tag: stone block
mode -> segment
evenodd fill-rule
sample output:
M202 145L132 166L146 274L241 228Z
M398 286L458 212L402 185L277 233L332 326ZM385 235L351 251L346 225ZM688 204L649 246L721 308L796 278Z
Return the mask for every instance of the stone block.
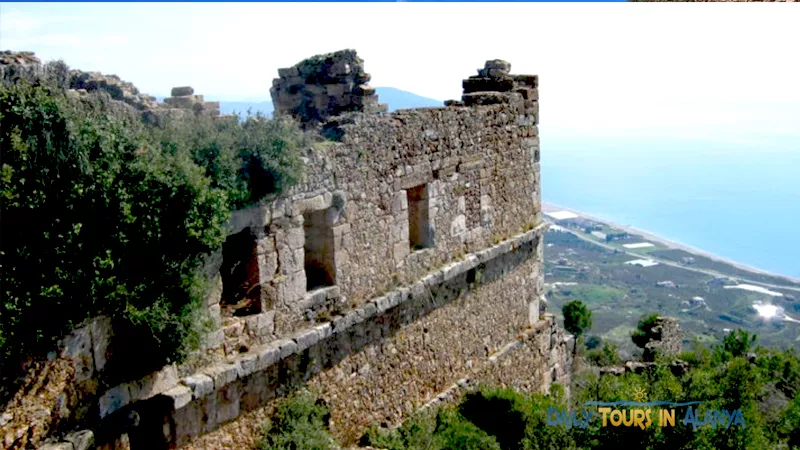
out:
M298 77L299 76L299 72L297 67L291 67L287 68L279 68L278 71L279 77L284 78L294 77Z
M216 419L217 423L222 424L238 417L240 413L240 403L239 386L235 383L217 392Z
M503 104L507 104L512 103L515 99L515 97L506 93L498 92L475 92L462 95L462 100L466 106L473 106Z
M319 341L324 340L330 337L333 333L333 329L331 323L325 323L314 327L319 336Z
M258 370L262 371L266 369L276 363L280 358L281 354L280 345L277 343L271 343L271 344L259 350L258 353L257 366Z
M463 80L462 86L463 88L463 93L484 92L490 91L503 92L508 92L514 90L515 86L514 80L510 78L497 79L487 78L475 78L471 79Z
M110 318L106 316L102 316L94 319L91 324L91 330L92 352L94 363L94 369L97 373L103 370L109 356L109 344L113 335L112 323Z
M224 330L220 329L209 333L205 336L201 345L201 349L208 350L216 349L222 346L225 340L225 335Z
M216 330L221 328L222 324L221 311L221 307L219 304L215 304L208 307L208 316L212 323L212 327Z
M238 363L239 371L237 375L238 379L243 379L248 376L258 371L258 353L248 353L243 355L238 359Z
M460 214L465 214L466 212L466 198L463 196L461 196L457 198L457 213Z
M378 314L380 314L386 311L390 308L390 298L387 294L386 296L378 297L375 301L377 308Z
M85 326L73 330L62 342L62 357L68 358L74 362L75 370L75 381L80 382L87 381L93 377L95 364L93 355L94 351L92 344L91 333L91 326Z
M65 436L64 441L71 443L73 447L73 450L89 450L94 449L95 444L95 440L94 433L90 430L83 430L81 431L74 432Z
M262 228L268 225L272 221L270 205L260 203L250 207L232 212L229 224L229 234L235 234L249 228Z
M467 230L466 223L466 216L463 214L458 214L451 222L450 231L450 235L453 237L463 234Z
M302 248L294 250L289 248L288 246L279 246L277 255L278 265L280 269L280 273L283 275L288 275L293 274L304 269L304 252Z
M192 87L186 86L182 86L184 87L176 87L172 88L171 92L171 96L174 97L190 96L194 94L194 90Z
M275 311L266 311L268 312L261 313L254 316L255 320L253 324L248 323L248 327L255 327L250 329L255 335L260 337L267 336L273 333L275 328L274 323Z
M305 243L305 237L303 229L301 225L300 227L295 227L289 228L286 232L286 236L288 245L290 249L294 250L303 248Z
M136 401L148 399L165 391L173 387L178 384L178 375L176 365L169 365L140 379L130 383L131 400Z
M211 366L206 367L201 370L201 373L208 376L213 380L214 390L219 390L223 387L235 381L239 373L240 369L237 364L216 364Z
M177 410L182 408L191 402L193 395L192 390L188 387L184 385L178 385L162 393L162 395L168 398L172 401L173 409Z
M294 340L297 345L296 352L301 352L314 345L319 341L319 335L316 329L308 329L302 331L298 333L294 336Z
M100 419L103 418L113 413L129 404L131 401L131 396L130 387L127 383L123 383L108 390L102 395L98 401Z
M392 204L392 214L397 214L408 209L408 204L407 193L404 189L399 192L395 193L394 198Z
M61 442L57 443L53 443L45 444L39 447L40 450L74 450L73 444L69 442Z
M393 247L393 255L395 264L399 264L403 262L406 256L408 256L410 252L410 245L408 241L402 241L397 243Z
M538 75L511 75L511 78L518 83L534 88L538 88Z
M191 390L194 399L205 397L214 391L214 381L210 376L201 373L197 373L190 376L182 378L181 382Z
M335 318L332 323L333 331L334 333L338 333L349 328L359 321L360 317L356 311L349 311L346 315Z
M293 305L303 298L306 292L307 286L306 276L304 271L300 271L286 276L284 278L279 284L278 289L278 293L279 301L289 305Z
M220 273L216 273L212 278L210 282L210 288L206 298L206 304L210 306L217 304L221 301L221 297L223 288L222 278Z
M362 321L369 319L377 314L377 304L373 301L368 301L364 305L357 310Z
M331 200L326 201L326 197L320 194L311 198L298 200L294 201L291 207L291 215L296 216L304 214L304 213L322 210L330 207Z
M171 106L175 108L186 109L190 109L196 104L203 104L203 97L199 95L190 95L188 96L183 96L169 97L164 99L164 103Z
M304 297L303 301L300 305L300 309L304 310L317 308L325 304L328 298L327 290L323 288L324 289L316 289L312 291L307 293Z
M278 268L278 252L268 252L266 253L257 255L257 259L259 272L259 283L263 285L273 281Z
M294 340L285 339L276 342L280 350L280 358L285 359L296 352L298 347L296 342L292 341Z

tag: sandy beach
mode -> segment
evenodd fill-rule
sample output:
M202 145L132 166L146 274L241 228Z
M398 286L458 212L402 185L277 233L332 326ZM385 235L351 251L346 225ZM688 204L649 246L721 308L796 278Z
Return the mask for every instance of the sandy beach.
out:
M661 244L669 248L681 250L714 260L718 262L728 264L739 269L759 274L772 276L777 278L781 278L794 283L800 283L800 279L770 272L763 270L725 258L721 257L691 246L662 238L657 235L644 230L620 224L608 219L585 213L575 209L543 201L542 206L544 212L564 211L568 211L585 218L600 222L617 229L640 236L647 240Z

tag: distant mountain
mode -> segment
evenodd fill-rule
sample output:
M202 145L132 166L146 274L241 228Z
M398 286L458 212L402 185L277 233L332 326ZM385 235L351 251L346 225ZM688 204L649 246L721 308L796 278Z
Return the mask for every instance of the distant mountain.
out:
M425 97L406 91L390 87L377 87L376 91L378 95L380 103L385 103L389 105L389 111L394 111L399 109L403 109L427 107L439 107L443 106L443 101Z
M376 91L379 97L379 102L388 104L390 112L400 109L430 107L438 107L443 106L443 102L435 99L425 97L406 91L390 87L377 87ZM220 112L223 114L246 114L249 109L253 113L260 112L267 116L271 116L274 109L272 102L267 100L257 101L230 101L220 100ZM164 97L157 97L158 101L162 102Z

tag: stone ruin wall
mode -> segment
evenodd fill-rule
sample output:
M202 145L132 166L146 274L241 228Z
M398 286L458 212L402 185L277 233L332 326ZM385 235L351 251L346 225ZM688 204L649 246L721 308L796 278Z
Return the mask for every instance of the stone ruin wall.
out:
M203 345L206 363L191 367L168 366L144 378L97 391L98 401L88 410L101 418L96 433L99 448L235 448L258 432L273 400L300 386L315 388L332 408L333 432L346 443L353 443L370 423L396 423L422 406L457 397L460 389L478 382L500 383L531 391L546 391L553 381L569 386L570 354L564 334L551 315L543 314L542 240L546 227L541 218L538 122L538 78L508 74L508 63L490 60L478 75L463 81L464 97L443 107L378 114L369 106L351 111L352 103L330 101L330 89L294 89L326 96L329 102L311 99L303 116L320 118L315 127L331 138L305 153L306 177L279 199L233 213L227 246L208 258L207 270L215 284L208 298L208 310L217 328ZM85 362L87 378L97 377L105 350L97 348L93 325L70 336L73 360ZM294 116L290 101L275 112ZM360 60L354 58L350 73L361 74ZM282 68L278 86L295 71ZM173 98L192 96L188 91L173 90Z
M372 113L387 112L387 105L379 103L374 89L367 84L371 78L364 70L363 63L354 50L343 50L329 54L320 55L304 60L292 67L279 69L279 78L273 79L273 85L270 91L277 114L289 114L298 119L304 128L316 126L341 112L359 112Z
M164 103L159 103L155 97L140 92L138 88L131 83L123 80L117 75L105 75L99 72L87 72L68 68L59 62L45 64L32 52L24 52L0 51L0 83L13 83L19 80L26 80L34 82L46 77L75 95L84 95L94 92L107 94L112 99L143 113L148 117L156 118L161 115L184 115L189 113L204 114L214 117L220 117L219 102L206 102L201 95L194 95L194 89L188 86L172 88L171 97L165 98Z

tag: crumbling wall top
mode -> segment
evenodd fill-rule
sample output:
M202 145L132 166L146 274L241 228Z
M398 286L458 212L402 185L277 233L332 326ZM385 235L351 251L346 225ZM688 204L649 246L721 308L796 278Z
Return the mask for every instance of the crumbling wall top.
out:
M355 50L348 49L307 58L292 67L279 69L279 78L274 79L271 93L276 115L288 115L298 119L306 129L324 122L329 118L347 112L358 112L373 113L384 112L388 109L386 105L380 104L374 89L367 84L371 78L365 71L363 60L358 57Z

